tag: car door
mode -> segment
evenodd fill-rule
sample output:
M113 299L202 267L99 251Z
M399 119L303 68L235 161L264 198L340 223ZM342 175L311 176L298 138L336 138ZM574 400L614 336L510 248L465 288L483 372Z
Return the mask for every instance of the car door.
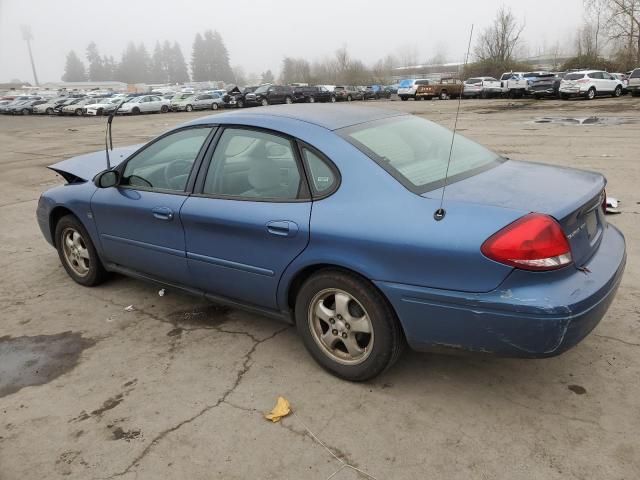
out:
M191 274L200 288L212 295L240 301L269 309L277 309L276 293L279 280L286 267L306 248L309 237L309 224L311 209L307 184L299 160L294 142L288 138L268 131L230 126L220 133L215 150L209 163L203 163L193 195L188 198L180 213L185 230L187 260Z
M603 78L603 84L606 84L606 91L610 92L614 91L618 84L617 79L612 75L606 72L602 72Z
M213 127L196 125L168 133L136 153L117 169L121 174L120 186L98 190L91 199L91 210L97 227L105 261L157 278L186 285L191 285L187 268L183 227L180 218L180 210L187 197L187 183L194 168L203 156L204 151L212 136Z

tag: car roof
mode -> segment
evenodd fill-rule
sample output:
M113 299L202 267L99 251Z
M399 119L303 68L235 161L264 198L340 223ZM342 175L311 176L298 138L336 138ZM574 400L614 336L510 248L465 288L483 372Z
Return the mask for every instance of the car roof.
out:
M263 120L269 117L280 119L284 118L312 124L331 130L335 130L354 125L382 119L406 115L407 113L395 110L372 107L345 105L337 105L332 103L328 104L309 105L305 104L277 105L252 109L233 111L201 118L189 123L188 125L218 123L244 123L251 124L251 119L257 117Z

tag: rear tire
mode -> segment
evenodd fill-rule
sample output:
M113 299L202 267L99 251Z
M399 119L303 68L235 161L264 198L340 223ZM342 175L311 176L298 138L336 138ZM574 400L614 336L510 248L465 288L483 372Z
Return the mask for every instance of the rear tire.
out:
M594 100L597 94L596 89L593 87L591 87L588 91L586 95L586 99L589 100Z
M74 112L76 116L82 116L82 109L76 109L75 112Z
M169 111L169 107L167 105L163 105L161 108L160 112L163 113L167 113Z
M60 260L68 275L77 283L84 286L95 286L103 282L107 278L107 273L103 266L87 231L75 215L66 215L59 220L56 226L54 237Z
M407 101L408 99L408 97L404 96L402 96L400 97L402 101Z
M293 99L291 97L287 96L286 98L285 96L285 104L291 104L293 103Z
M211 108L212 110L216 110L220 107L219 106L216 102L212 103Z
M132 110L132 114L135 115L137 115L141 113L139 108L138 107L134 107Z
M45 113L48 115L52 115L54 113L54 109L50 107L48 108L47 108Z
M266 98L262 100L261 103L262 106L268 106L269 104L268 98L267 100Z
M379 291L369 282L354 274L334 269L325 269L315 274L303 284L297 295L295 307L295 315L297 328L307 349L315 360L324 368L335 375L346 380L359 382L368 380L380 374L393 365L400 355L405 343L400 325L391 306Z
M350 95L347 96L347 101L350 102L352 101L352 96Z
M308 103L315 103L315 98L313 96L309 96L308 99Z
M447 100L449 98L446 91L442 91L439 96L439 99L442 100Z
M237 108L244 108L244 102L243 100L239 100L236 102Z

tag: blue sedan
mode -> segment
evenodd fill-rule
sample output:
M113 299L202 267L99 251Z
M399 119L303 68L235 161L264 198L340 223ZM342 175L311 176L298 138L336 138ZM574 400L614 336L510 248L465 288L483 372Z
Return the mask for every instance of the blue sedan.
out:
M521 357L545 357L559 354L580 342L603 319L621 281L626 260L624 235L606 221L603 210L605 178L597 173L506 159L465 138L450 131L424 119L392 110L336 105L286 105L209 116L181 125L146 144L111 151L112 168L106 170L105 151L72 158L50 166L68 182L43 193L36 213L43 235L58 251L61 262L72 279L84 286L98 285L112 271L185 290L193 294L295 323L308 351L321 366L340 377L359 382L373 377L392 365L406 343L418 351L444 347Z

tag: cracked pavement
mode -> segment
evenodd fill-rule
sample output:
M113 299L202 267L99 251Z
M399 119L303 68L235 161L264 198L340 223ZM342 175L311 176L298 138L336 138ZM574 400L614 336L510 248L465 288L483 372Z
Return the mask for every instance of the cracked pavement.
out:
M350 385L325 373L308 356L293 327L252 314L214 305L169 289L164 297L157 296L159 287L118 276L98 288L88 289L75 285L64 272L53 249L42 238L33 215L40 192L62 181L43 167L68 156L101 149L105 120L98 118L0 117L0 222L0 391L12 392L0 397L0 479L141 479L178 478L201 479L352 479L476 478L533 479L640 479L640 383L640 279L638 256L640 229L636 216L640 203L637 125L599 126L561 126L532 123L538 117L640 116L640 99L622 98L589 102L523 101L523 108L513 108L513 100L463 101L459 124L462 133L508 156L600 171L608 177L608 192L621 200L622 215L608 218L625 232L628 246L628 267L617 298L605 319L581 345L560 357L538 361L503 359L475 355L451 356L406 352L395 367L371 383ZM115 119L113 133L116 146L138 143L198 114L181 113ZM395 102L376 103L422 115L451 128L457 102ZM23 374L38 377L30 386L3 389L3 372L13 364ZM262 418L272 408L279 394L290 400L294 413L275 425Z

